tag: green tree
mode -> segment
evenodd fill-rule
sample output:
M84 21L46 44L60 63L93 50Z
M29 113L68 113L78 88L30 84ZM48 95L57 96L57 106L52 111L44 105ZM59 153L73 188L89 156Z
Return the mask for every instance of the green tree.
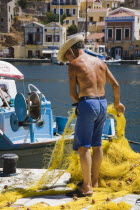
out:
M18 3L21 7L23 9L25 9L27 5L27 0L19 0Z
M61 26L62 25L64 24L64 19L68 16L66 14L62 14L60 17Z
M40 21L44 24L47 24L51 22L59 22L59 15L58 15L51 11L50 11L46 13L46 18L45 16L44 20ZM63 25L65 17L66 18L67 17L66 14L64 14L60 16L60 21L61 25Z
M42 20L43 25L44 24L47 24L51 22L58 22L59 20L59 19L58 15L57 15L51 11L50 11L46 13L46 18L45 16L44 20Z
M72 25L70 26L69 26L67 30L67 34L68 36L74 34L78 32L78 29L76 25Z

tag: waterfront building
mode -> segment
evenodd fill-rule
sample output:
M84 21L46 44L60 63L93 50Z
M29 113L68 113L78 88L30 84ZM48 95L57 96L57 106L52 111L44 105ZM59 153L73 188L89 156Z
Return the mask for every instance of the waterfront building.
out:
M59 48L63 45L66 40L66 28L61 25L58 23L52 22L46 25L41 24L37 22L30 22L24 26L24 44L21 46L16 46L14 47L15 57L18 58L52 58L52 56L53 54L58 52Z
M43 48L42 53L44 57L51 58L53 54L58 52L59 48L65 43L66 39L66 28L58 23L52 22L44 26L43 31L44 29L43 36Z
M12 24L14 16L15 0L0 0L0 32L2 33L6 33L10 32L10 28Z
M102 0L102 7L105 8L112 8L112 10L120 7L122 2L121 0Z
M26 24L24 28L24 37L25 53L25 57L31 58L34 57L41 57L42 53L43 45L43 31L44 25L37 22L31 22L27 24Z
M80 0L50 0L50 7L51 11L55 12L54 13L59 15L60 18L60 15L66 14L67 16L65 20L64 18L64 22L63 26L65 26L67 28L72 25L74 25L78 26L78 21L80 10ZM59 22L60 24L60 20L59 18Z
M105 43L107 51L107 53L111 55L110 56L115 58L117 59L121 58L128 59L140 58L140 12L135 10L130 9L123 7L121 7L109 13L108 17L106 17L105 24Z
M133 9L140 10L140 0L125 0L125 7L132 8Z

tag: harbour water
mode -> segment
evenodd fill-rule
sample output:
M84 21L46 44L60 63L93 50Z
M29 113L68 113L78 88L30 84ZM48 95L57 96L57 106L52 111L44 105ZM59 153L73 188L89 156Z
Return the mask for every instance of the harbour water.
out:
M52 102L53 114L58 115L67 116L67 112L71 107L72 101L69 96L69 90L67 65L54 65L50 63L26 63L12 62L13 66L14 65L24 74L25 78L24 82L22 81L17 81L18 91L25 93L26 97L28 92L27 85L31 83L38 87L39 90L43 92L43 94ZM140 69L139 65L129 64L121 64L116 63L107 65L119 83L121 88L121 102L126 106L125 116L127 121L126 128L126 137L128 140L135 141L140 143L140 111ZM111 87L107 83L106 88L106 96L108 100L108 104L113 103L113 96ZM134 150L140 152L140 145L135 144L131 144Z

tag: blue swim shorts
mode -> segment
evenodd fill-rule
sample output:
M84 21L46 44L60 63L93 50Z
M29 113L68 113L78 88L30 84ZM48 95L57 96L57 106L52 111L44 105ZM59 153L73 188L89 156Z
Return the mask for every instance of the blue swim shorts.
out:
M104 97L104 99L86 99L86 97L84 97L84 99L79 102L77 108L77 120L75 128L75 132L74 136L73 147L74 150L78 150L78 148L83 146L87 148L101 146L102 144L102 138L101 140L103 130L107 115L107 101Z

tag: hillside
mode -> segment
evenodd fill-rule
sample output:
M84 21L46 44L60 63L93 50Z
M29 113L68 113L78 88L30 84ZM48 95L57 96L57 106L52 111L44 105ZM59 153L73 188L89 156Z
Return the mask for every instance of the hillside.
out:
M0 33L0 45L6 47L10 47L16 45L21 45L23 43L24 39L24 25L32 21L39 21L35 18L33 18L29 16L25 17L27 16L21 15L23 16L16 16L18 17L14 18L14 21L10 30L12 32L8 33Z

